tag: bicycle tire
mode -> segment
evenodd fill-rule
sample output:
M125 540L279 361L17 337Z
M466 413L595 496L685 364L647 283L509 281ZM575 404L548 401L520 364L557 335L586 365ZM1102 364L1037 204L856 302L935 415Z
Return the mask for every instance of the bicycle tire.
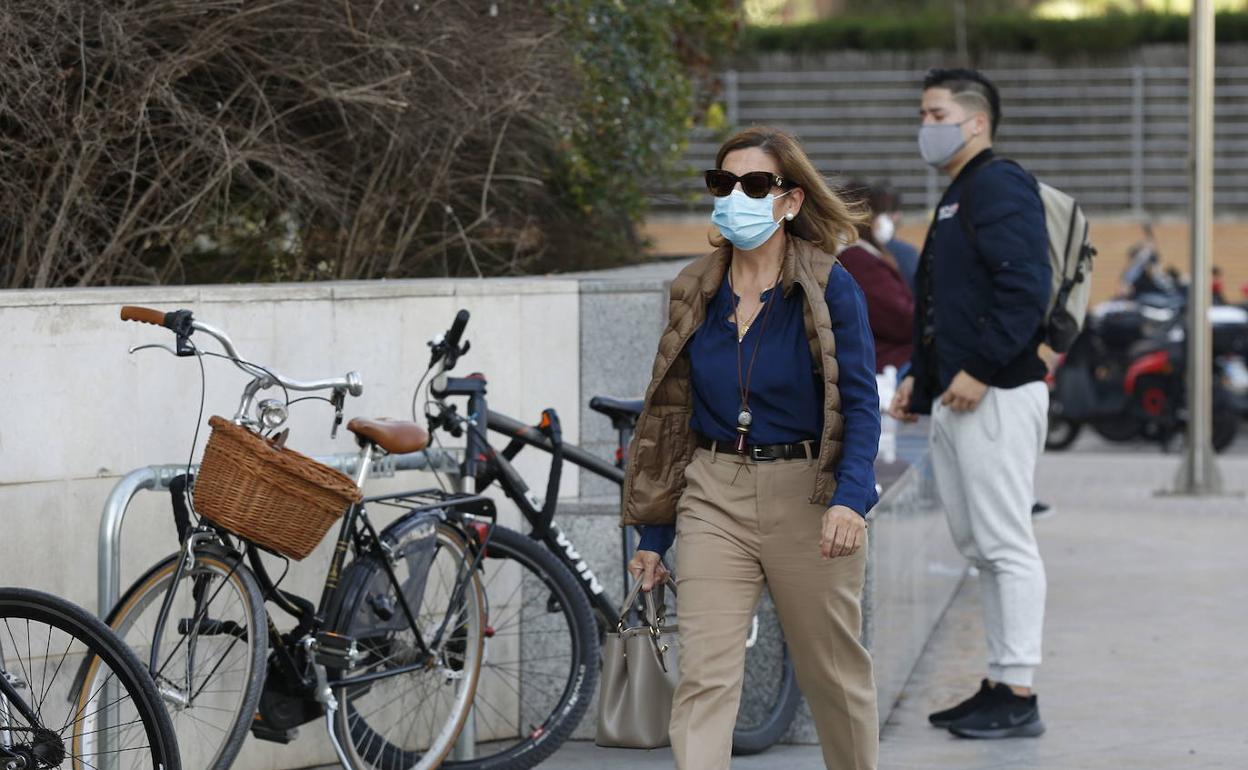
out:
M65 695L70 712L59 732L63 751L65 730L74 727L67 759L76 767L89 765L83 755L96 759L96 766L103 764L101 754L134 751L150 750L152 770L180 770L181 766L173 728L154 684L135 655L98 619L82 608L62 598L34 590L18 588L0 588L0 626L4 626L3 643L18 646L9 619L24 619L28 654L30 647L30 621L44 624L69 636L70 640L51 677L54 681L62 672L72 680L64 692L47 674L52 635L49 631L43 669L41 702L32 705L40 714L41 729L47 727L45 707L51 694ZM107 721L106 711L122 710L125 700L130 700L148 742L146 747L130 747L122 742L114 752L108 752L108 726L96 728L97 721ZM74 641L80 642L86 651L79 666L64 666ZM32 655L31 665L18 667L27 673L27 689L33 694L36 685ZM126 695L115 699L106 687L113 677ZM91 672L102 672L106 669L110 672L97 687ZM134 767L147 767L140 754L132 754ZM5 728L11 736L20 729L7 719ZM105 706L91 710L97 696L108 700ZM84 753L99 742L104 744L99 753ZM5 654L0 660L0 668L7 668L4 660L11 656ZM120 732L110 740L125 738ZM118 730L134 722L122 722Z
M210 655L202 658L209 672L187 703L182 702L177 684L162 674L187 638L204 639L200 634L192 634L186 612L171 611L162 636L162 649L170 650L160 670L153 676L163 699L171 708L171 719L181 747L185 770L228 770L249 733L267 674L268 620L258 582L241 558L226 554L223 549L207 545L195 551L194 564L175 597L175 601L185 601L211 574L223 578L222 586L231 585L239 606L225 610L229 617L202 616L198 626L203 630L205 621L232 621L245 629L248 649L231 659L233 667L219 672L227 654L239 640L236 632L224 631L214 634L234 637L216 664ZM150 652L151 634L164 597L181 556L179 552L155 564L128 589L107 617L107 623L138 655L146 667ZM213 748L197 742L203 720L194 713L196 697L225 694L204 688L220 672L222 678L237 671L245 672L238 696L220 706L204 704L205 708L221 713L219 729L224 738ZM221 589L209 596L209 602L215 601ZM186 621L186 633L179 625Z
M734 729L732 743L732 754L736 756L746 756L762 753L780 741L791 726L801 701L801 693L797 684L791 658L786 644L783 648L780 682L776 698L759 722L744 726L739 723Z
M419 698L409 705L404 694L392 698L386 683L405 675L399 674L352 688L333 683L342 677L385 670L386 665L407 666L416 661L407 659L415 649L407 640L410 627L394 594L392 583L378 556L369 556L349 567L360 590L338 620L338 632L356 637L367 657L362 666L348 673L336 671L330 683L339 699L335 731L351 765L358 770L435 770L451 751L471 711L484 654L485 596L478 571L471 574L461 611L449 606L461 575L472 554L459 528L443 523L432 527L437 542L427 563L417 555L408 562L408 548L418 555L432 521L415 522L382 533L395 575L427 641L445 622L456 622L441 650L438 666L427 666L407 673L428 678L436 689L416 691L421 682L398 683ZM450 698L448 714L432 716L416 733L417 713L430 711L430 704L446 695ZM382 733L379 724L387 719L383 711L392 715L391 728L403 734L401 745L396 745L393 733ZM438 551L451 555L450 563L437 564ZM452 692L445 691L450 682L457 682ZM420 591L419 595L407 595L408 588ZM443 678L442 691L437 690L438 678ZM419 746L428 734L428 746ZM369 702L365 699L385 693ZM374 711L361 713L371 705Z
M474 709L474 724L479 740L491 753L469 760L449 760L441 767L456 770L527 770L546 760L571 736L588 709L599 675L600 646L598 628L589 603L574 574L542 544L517 531L495 526L484 563L487 601L490 605L490 644L500 648L493 659L487 655ZM516 713L517 735L483 741L480 736L497 735L505 726L491 721L502 708L483 702L493 689L506 689L510 684L509 673L525 661L531 664L545 663L538 658L566 659L568 672L552 674L547 671L532 671L529 678L562 679L562 689L549 698L550 703L522 697L521 685L515 685L516 699L526 701L531 711L518 708L497 714L500 722ZM517 628L526 624L531 634L558 634L565 623L569 639L565 657L562 647L550 654L560 642L553 639L541 639L545 656L524 655L524 640L519 641L521 652L515 664L504 654L513 620ZM490 578L496 576L504 583L517 577L507 562L522 570L518 584L523 604L515 610L511 592L491 591ZM526 607L536 608L546 621L522 617Z

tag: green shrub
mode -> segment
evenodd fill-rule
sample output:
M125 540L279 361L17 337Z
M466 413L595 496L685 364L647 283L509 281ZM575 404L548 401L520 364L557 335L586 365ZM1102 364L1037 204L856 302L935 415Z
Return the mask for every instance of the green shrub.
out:
M1117 14L1073 20L1043 19L1020 15L987 16L969 19L967 36L970 49L977 51L1006 51L1043 53L1058 60L1079 54L1117 53L1150 43L1183 43L1188 39L1189 17L1172 14L1143 13L1139 14ZM839 17L801 25L746 28L740 49L743 54L776 52L807 53L843 50L885 51L890 50L912 51L938 49L952 50L955 46L954 21L950 14L929 12L910 16L889 14L866 17ZM1219 13L1216 24L1219 43L1248 43L1248 13Z
M552 181L574 208L569 219L570 237L588 236L590 243L552 244L552 261L543 263L548 269L596 267L637 256L633 225L643 215L650 192L670 188L676 174L685 172L680 162L692 126L707 123L702 118L712 103L715 69L733 49L740 28L734 0L556 0L549 5L572 49L579 96L567 104L571 109L560 121ZM547 228L547 237L556 240L559 228Z

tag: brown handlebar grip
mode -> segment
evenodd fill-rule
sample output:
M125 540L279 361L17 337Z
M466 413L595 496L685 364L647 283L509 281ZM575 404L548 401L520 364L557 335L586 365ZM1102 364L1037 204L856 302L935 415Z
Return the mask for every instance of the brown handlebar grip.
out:
M122 306L120 314L121 321L136 321L164 327L166 314L158 310L137 306Z

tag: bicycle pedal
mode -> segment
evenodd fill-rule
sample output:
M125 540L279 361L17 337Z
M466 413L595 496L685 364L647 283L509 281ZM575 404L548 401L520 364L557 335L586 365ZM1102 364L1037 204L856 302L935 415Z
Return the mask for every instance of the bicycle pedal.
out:
M314 646L315 660L326 668L343 669L354 668L365 655L358 648L355 638L333 632L323 631L317 634Z
M291 728L283 730L271 728L257 721L253 721L251 728L251 733L258 739L283 744L288 744L297 738L298 734L298 728Z

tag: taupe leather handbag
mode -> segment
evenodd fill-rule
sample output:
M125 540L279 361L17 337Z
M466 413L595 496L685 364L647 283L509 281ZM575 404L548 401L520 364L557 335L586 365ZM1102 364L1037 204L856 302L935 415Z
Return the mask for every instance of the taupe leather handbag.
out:
M673 694L679 677L676 644L677 626L666 623L662 584L645 594L645 611L636 627L624 628L625 618L637 599L642 584L639 579L625 601L615 630L607 633L602 653L602 670L596 741L598 746L649 749L670 745L669 724ZM675 596L675 584L669 576L666 585Z

